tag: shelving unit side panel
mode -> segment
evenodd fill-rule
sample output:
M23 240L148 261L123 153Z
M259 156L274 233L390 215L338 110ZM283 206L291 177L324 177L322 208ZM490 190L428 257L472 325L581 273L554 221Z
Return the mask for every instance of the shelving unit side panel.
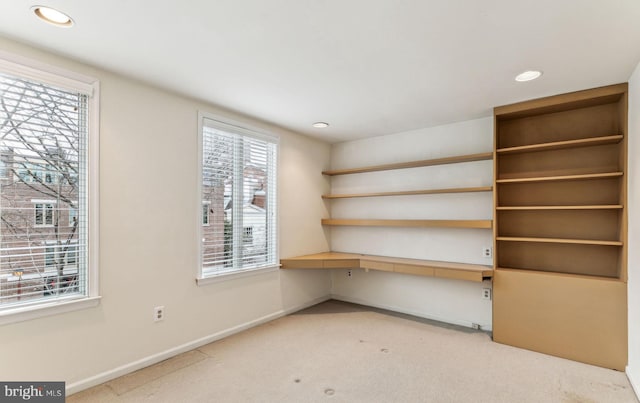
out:
M627 330L626 285L622 282L537 273L498 270L494 273L493 334L494 341L539 352L616 370L624 371L627 361Z
M621 201L620 204L623 204L624 208L619 220L619 238L623 241L624 245L620 251L620 272L619 276L622 281L627 281L628 241L627 243L628 220L628 204L627 200L628 194L627 184L628 148L628 92L625 92L618 103L618 117L620 124L620 133L624 136L620 144L619 153L619 165L621 170L625 173L625 177L621 180L618 193Z
M497 259L498 251L498 247L496 239L498 235L497 229L500 224L499 218L497 212L497 207L502 204L501 196L498 185L496 181L498 176L499 168L499 160L497 150L499 148L498 139L500 134L501 126L499 123L496 113L494 111L493 122L493 173L492 177L493 199L493 217L492 240L492 248L493 254L492 258L494 271L498 266Z

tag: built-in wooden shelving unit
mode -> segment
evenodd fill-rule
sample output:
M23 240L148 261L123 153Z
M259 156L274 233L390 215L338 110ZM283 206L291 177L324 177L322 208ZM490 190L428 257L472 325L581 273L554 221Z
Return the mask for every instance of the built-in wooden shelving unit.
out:
M492 224L492 220L419 220L409 219L405 220L389 219L322 219L322 225L339 226L359 226L382 227L429 227L452 228L479 228L490 229Z
M605 367L625 370L627 352L626 325L626 190L627 84L620 84L495 108L494 250L495 254L493 333L496 341Z
M327 176L354 174L380 171L413 168L449 164L487 160L491 160L494 155L490 152L487 153L482 153L433 159L396 163L381 165L353 168L333 170L323 171L322 174Z

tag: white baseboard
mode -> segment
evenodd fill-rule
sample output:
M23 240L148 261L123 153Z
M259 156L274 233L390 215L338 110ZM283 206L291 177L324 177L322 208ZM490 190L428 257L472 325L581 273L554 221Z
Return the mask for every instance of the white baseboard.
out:
M329 300L331 296L324 296L290 308L278 311L245 323L215 333L138 360L67 385L66 390L66 395L69 396L73 394L138 370L157 363L177 355L243 331L304 309Z
M632 371L631 371L629 366L627 366L625 372L634 391L639 401L640 399L640 376L635 376L640 374L634 373L632 376Z
M423 312L415 311L396 306L374 303L356 298L333 294L332 293L331 298L336 300L358 304L367 306L391 311L399 313L406 314L422 318L465 327L473 328L473 323L468 321L458 320L453 320L450 318L445 318L427 314ZM492 330L491 324L481 324L481 330L488 331Z

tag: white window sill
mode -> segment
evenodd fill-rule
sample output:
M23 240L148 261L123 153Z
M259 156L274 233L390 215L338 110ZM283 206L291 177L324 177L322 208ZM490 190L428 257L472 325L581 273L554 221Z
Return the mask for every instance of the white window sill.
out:
M223 273L206 277L200 277L196 278L196 282L198 286L202 286L210 284L222 282L241 278L248 277L265 274L279 270L280 265L275 265L257 269L253 269L241 271L236 271L228 273Z
M99 306L100 296L92 297L81 297L75 296L64 299L58 299L54 301L41 303L28 306L22 306L10 309L0 311L0 326L3 325L25 321L53 315L75 311Z

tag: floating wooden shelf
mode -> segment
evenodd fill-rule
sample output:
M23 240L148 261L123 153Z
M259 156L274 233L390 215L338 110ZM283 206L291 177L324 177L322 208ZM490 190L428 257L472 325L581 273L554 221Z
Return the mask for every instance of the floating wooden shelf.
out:
M613 209L622 209L624 205L565 205L567 206L559 205L553 206L500 206L496 207L496 210L510 211L527 210L590 210Z
M322 219L322 225L339 226L360 226L383 227L437 227L460 228L483 228L488 229L492 228L492 220L416 220L408 219L404 220L386 219Z
M413 195L424 195L437 194L458 193L485 192L493 191L491 186L487 186L485 187L450 188L407 191L385 192L354 194L333 194L323 195L322 198L327 199L355 198L370 197L400 196Z
M497 241L520 242L548 243L573 244L593 245L610 246L622 246L624 242L618 241L609 241L595 240L575 239L551 238L516 237L503 237L499 236L495 238Z
M376 270L432 277L481 282L492 277L493 269L489 266L450 262L435 261L390 257L334 252L327 252L317 254L281 259L281 269L314 269L361 268L367 270Z
M513 147L497 149L496 152L499 154L509 154L529 152L553 150L562 149L583 147L618 143L623 139L623 135L613 135L609 136L597 137L573 140L561 141Z
M458 163L486 160L491 160L493 157L493 153L489 152L486 153L482 153L433 159L381 165L356 168L343 169L323 171L322 174L331 176L362 173L380 171L411 168Z
M580 180L587 180L609 178L616 177L620 177L625 174L622 172L608 172L604 173L585 174L575 175L546 176L538 177L521 178L503 179L497 179L496 183L500 184L517 183L536 182L557 181Z

